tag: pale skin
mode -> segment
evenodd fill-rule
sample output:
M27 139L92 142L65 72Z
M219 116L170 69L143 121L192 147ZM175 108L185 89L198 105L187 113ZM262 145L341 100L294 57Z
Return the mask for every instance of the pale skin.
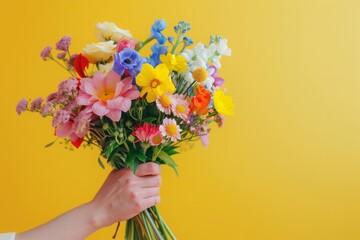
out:
M146 209L159 203L160 201L160 192L161 176L160 178L161 169L159 165L154 163L146 163L139 166L135 174L128 168L117 171L112 171L94 198L89 202L79 206L50 221L36 228L16 235L16 240L81 240L85 238L101 228L109 226L114 223L123 221L131 218Z

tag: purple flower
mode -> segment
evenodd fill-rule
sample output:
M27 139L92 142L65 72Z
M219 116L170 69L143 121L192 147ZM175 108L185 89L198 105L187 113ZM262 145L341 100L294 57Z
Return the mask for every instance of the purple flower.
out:
M130 48L125 48L120 52L115 54L114 57L114 65L113 69L117 74L122 75L126 69L127 70L128 70L130 74L134 79L136 76L141 70L142 65L145 61L138 52Z
M39 98L37 98L31 102L30 109L30 111L35 111L36 109L40 109L41 105L41 104L43 100L40 96Z
M70 119L70 113L68 111L62 110L57 110L52 122L52 126L54 127L58 127L61 124L67 123Z
M72 129L74 133L80 136L85 136L89 130L90 123L91 119L91 113L88 113L84 111L83 111L79 113L79 114L74 120L74 124L72 125Z
M53 107L53 103L51 102L47 102L47 103L42 105L41 108L41 110L40 111L42 116L44 117L51 113Z
M148 61L153 67L155 67L162 62L160 60L160 55L166 55L168 51L168 47L163 45L157 44L155 44L151 47L152 53Z
M57 94L59 95L68 94L66 95L71 95L73 91L75 91L77 90L77 86L78 82L77 80L73 78L69 78L69 79L62 81L58 86L58 90Z
M219 87L223 85L224 83L224 79L219 77L218 76L218 70L215 66L211 66L208 68L213 70L213 73L211 75L214 79L214 83L212 84L216 87Z
M46 100L47 102L51 102L56 101L57 97L57 93L55 92L56 93L52 93L47 96Z
M74 70L74 62L75 58L79 55L78 54L74 54L72 55L71 55L69 59L66 61L67 67L69 70Z
M57 54L57 58L62 59L64 59L66 56L66 52L64 51L65 52L61 52Z
M19 116L21 116L19 115L27 109L27 107L28 101L25 99L21 99L23 100L20 100L16 107L16 111Z
M161 33L166 27L166 21L164 20L156 20L154 24L152 25L151 30L151 37L156 38L159 44L164 44L166 42L167 38Z
M47 57L49 57L51 53L52 47L50 46L45 47L41 52L40 55L41 56L43 60L47 60Z
M71 37L69 36L65 36L61 38L56 44L56 48L57 50L68 51L68 49L71 43Z

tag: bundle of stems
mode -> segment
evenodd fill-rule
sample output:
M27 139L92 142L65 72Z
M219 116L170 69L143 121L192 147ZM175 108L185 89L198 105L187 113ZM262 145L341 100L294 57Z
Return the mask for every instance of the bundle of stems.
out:
M154 207L149 208L132 218L127 220L126 225L125 236L125 240L176 240L176 238L167 225L160 215L156 206L152 206Z

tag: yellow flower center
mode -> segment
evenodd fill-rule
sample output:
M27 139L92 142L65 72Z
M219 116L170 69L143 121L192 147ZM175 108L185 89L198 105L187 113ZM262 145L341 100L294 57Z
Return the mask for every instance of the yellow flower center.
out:
M160 83L161 82L157 79L153 79L152 81L151 79L150 86L152 88L156 88Z
M185 113L185 107L182 105L180 104L176 106L176 111L181 114Z
M165 108L167 108L171 105L171 101L169 97L165 94L163 94L159 99L160 104Z
M200 83L204 82L207 79L208 75L207 70L201 67L193 71L192 75L195 80Z
M177 132L177 128L176 124L170 124L166 125L165 129L168 136L172 136L170 137L176 136Z
M160 144L162 140L162 139L161 135L158 134L156 135L152 138L152 142L156 145Z
M108 100L113 98L114 94L114 92L112 91L107 91L105 90L98 95L100 96L98 96L101 101L106 102Z

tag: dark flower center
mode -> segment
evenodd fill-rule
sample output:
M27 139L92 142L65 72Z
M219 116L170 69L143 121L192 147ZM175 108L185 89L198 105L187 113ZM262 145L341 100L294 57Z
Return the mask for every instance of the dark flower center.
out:
M131 59L126 59L123 61L127 64L131 64L132 60L131 62Z

